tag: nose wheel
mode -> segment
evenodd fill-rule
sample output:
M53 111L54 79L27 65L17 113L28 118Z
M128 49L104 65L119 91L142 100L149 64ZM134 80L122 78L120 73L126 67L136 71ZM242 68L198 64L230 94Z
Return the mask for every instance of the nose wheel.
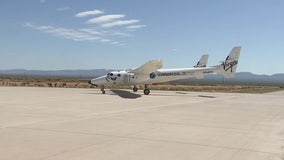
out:
M104 89L106 88L103 86L101 86L102 95L103 94L105 94L106 93Z

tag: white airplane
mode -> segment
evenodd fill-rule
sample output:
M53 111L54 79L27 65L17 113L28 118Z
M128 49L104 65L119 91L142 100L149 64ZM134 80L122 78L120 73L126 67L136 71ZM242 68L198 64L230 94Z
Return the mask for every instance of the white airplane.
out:
M139 67L127 70L121 71L115 71L111 72L106 75L96 78L90 80L89 83L96 86L100 86L102 93L105 94L105 86L126 86L133 85L133 91L136 92L138 91L137 85L141 85L141 84L145 85L144 90L144 95L149 95L150 93L149 85L155 83L159 83L171 81L188 78L194 77L198 78L202 78L208 74L223 74L227 78L233 77L236 70L241 49L241 46L232 48L230 53L225 60L220 62L221 64L209 67L206 66L208 58L208 55L203 55L198 63L192 68L184 68L166 69L162 69L162 60L154 60L150 61Z

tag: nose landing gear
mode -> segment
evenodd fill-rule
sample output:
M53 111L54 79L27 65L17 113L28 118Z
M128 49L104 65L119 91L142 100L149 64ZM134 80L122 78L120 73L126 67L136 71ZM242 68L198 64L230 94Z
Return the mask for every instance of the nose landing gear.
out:
M101 88L102 94L105 94L105 89L104 91L105 88L102 84Z

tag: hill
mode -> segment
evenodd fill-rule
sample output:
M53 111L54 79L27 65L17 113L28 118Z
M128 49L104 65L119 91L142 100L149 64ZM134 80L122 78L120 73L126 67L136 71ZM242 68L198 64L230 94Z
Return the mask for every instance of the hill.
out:
M252 85L267 85L280 86L284 86L284 74L264 75L259 75L248 72L239 72L238 74L237 72L233 78L225 78L221 75L215 74L207 75L202 79L190 78L182 80L177 81L177 82L182 83L190 83L209 84L233 84Z
M88 78L97 77L106 74L111 71L114 71L112 70L103 69L87 70L56 70L52 71L34 70L15 69L13 70L0 70L0 75L11 76L34 76L53 77L63 77L82 78Z

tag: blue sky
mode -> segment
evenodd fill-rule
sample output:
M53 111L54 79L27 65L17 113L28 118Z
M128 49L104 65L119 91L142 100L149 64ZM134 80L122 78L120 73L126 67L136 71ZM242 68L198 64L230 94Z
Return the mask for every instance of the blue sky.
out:
M209 54L209 65L214 65L223 60L234 46L242 46L242 51L238 68L238 72L252 72L258 74L267 74L284 73L284 54L283 50L284 44L284 0L241 0L237 1L229 0L169 0L165 1L159 0L79 0L1 0L0 5L0 16L1 20L0 31L0 69L24 69L47 70L76 69L96 69L100 68L113 69L126 69L138 66L152 59L162 59L164 63L164 68L191 67L196 63L202 54Z

